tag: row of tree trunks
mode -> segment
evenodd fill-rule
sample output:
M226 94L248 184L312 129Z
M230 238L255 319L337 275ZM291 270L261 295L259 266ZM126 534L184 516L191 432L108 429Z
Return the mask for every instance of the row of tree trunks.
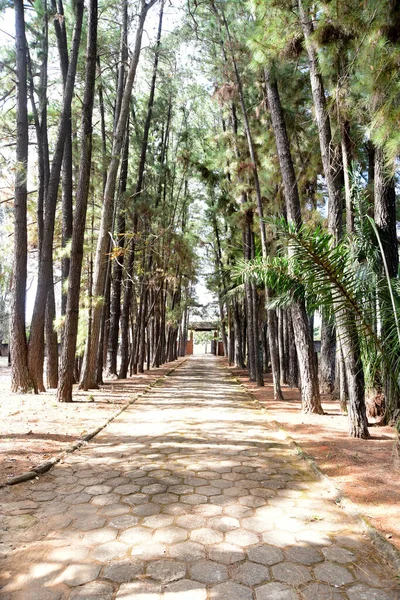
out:
M75 358L78 327L80 287L83 256L83 249L90 182L92 147L92 118L95 89L97 50L97 15L98 9L97 0L90 0L86 57L85 87L82 110L82 119L81 156L78 180L72 238L70 273L68 283L68 291L64 332L64 343L62 349L60 368L60 379L57 394L58 402L71 402L74 376L71 366L74 362Z
M288 221L294 225L299 230L302 225L300 202L297 183L285 121L279 95L277 83L269 71L265 68L265 77L268 102L277 149L283 184L287 215ZM302 404L302 410L306 413L310 412L319 414L323 412L320 399L319 387L313 340L311 336L304 300L299 299L293 302L291 309L292 322L298 358L301 384ZM283 373L281 373L281 382Z
M341 149L336 146L332 138L330 120L322 78L319 68L317 52L313 38L313 24L303 4L302 0L298 0L298 6L300 22L305 39L309 63L310 80L316 120L318 128L321 156L329 200L328 205L328 227L333 239L337 242L342 236L343 195L344 181ZM354 316L345 309L337 315L336 323L341 350L344 355L349 403L349 432L351 437L369 438L368 426L366 414L364 379L359 342L356 331Z
M141 0L141 4L136 33L135 42L130 64L125 83L118 120L113 137L112 154L108 169L103 201L102 214L96 251L93 290L94 298L100 299L104 293L107 270L107 255L109 244L109 234L112 229L112 225L114 209L114 200L118 173L123 145L129 114L131 95L139 60L144 26L149 9L155 4L156 0L150 0L147 4L145 0ZM86 347L80 385L84 389L97 388L97 369L96 360L100 335L102 310L101 303L95 302L93 310L93 318L90 342Z

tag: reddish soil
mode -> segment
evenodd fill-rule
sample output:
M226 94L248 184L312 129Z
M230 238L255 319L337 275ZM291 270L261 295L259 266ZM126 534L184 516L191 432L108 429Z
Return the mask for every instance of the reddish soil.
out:
M30 394L24 395L10 393L10 369L5 358L0 358L0 483L4 483L10 478L28 471L48 459L65 450L80 437L100 426L135 395L176 366L180 361L138 375L128 380L108 380L100 390L92 390L88 392L74 391L74 403L57 403L55 389L39 395Z
M311 457L322 471L331 478L334 482L380 532L384 535L400 550L400 448L394 428L376 426L375 419L369 419L371 439L363 440L348 437L348 417L341 414L339 402L325 395L322 400L325 416L301 414L301 399L297 389L283 388L285 400L280 402L273 399L272 380L270 376L265 377L265 388L260 388L247 380L247 372L239 369L230 370L265 408L270 418L286 431L293 440L298 443L306 454Z

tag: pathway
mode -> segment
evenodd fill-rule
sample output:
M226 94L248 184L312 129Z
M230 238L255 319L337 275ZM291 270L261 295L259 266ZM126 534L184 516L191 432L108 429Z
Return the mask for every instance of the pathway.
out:
M212 357L191 358L162 383L136 402L91 442L40 479L0 491L2 522L1 600L395 600L400 598L394 574L351 518L337 506L326 484L316 479L305 461L299 457L217 360Z

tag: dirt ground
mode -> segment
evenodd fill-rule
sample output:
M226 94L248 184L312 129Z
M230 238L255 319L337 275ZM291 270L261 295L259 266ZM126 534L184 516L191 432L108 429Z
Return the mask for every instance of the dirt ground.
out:
M348 437L348 417L341 415L339 401L333 401L327 396L322 397L322 403L326 416L300 414L301 403L299 391L283 386L285 400L280 402L273 399L272 380L268 375L265 380L265 388L260 388L248 381L246 372L236 369L230 369L235 375L266 409L270 418L281 426L309 457L313 458L320 469L331 478L344 493L385 537L400 550L400 459L395 430L390 427L377 427L373 418L369 420L372 425L369 429L371 436L370 440L361 440Z
M66 449L80 437L100 426L104 422L134 395L142 391L149 385L177 365L180 361L138 375L126 381L108 380L101 389L84 392L76 390L73 403L57 403L55 389L39 395L30 394L24 395L10 393L10 369L7 365L7 359L0 357L0 483L4 483L8 479L30 470L34 467Z
M332 478L350 500L354 502L369 521L400 549L400 460L394 429L387 427L370 427L371 439L367 441L352 439L347 436L348 418L340 414L339 403L323 397L324 416L302 415L300 409L300 398L298 390L284 389L285 402L277 402L273 400L271 379L267 376L265 388L259 388L249 382L244 371L232 370L234 374L266 408L271 419L276 422L301 446L305 453L314 459L322 471ZM138 375L126 381L107 381L101 390L86 392L77 392L73 404L57 404L54 389L40 396L10 394L10 373L6 359L0 357L0 483L5 482L8 478L19 475L67 448L79 437L100 425L131 397L168 372L176 363Z

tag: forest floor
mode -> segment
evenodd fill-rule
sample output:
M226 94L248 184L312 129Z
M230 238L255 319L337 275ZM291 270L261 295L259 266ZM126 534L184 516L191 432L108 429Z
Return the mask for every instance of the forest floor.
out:
M300 397L297 390L284 388L285 402L277 402L273 400L271 380L267 375L264 388L258 388L247 380L246 371L231 370L240 381L267 409L269 417L283 428L317 464L320 469L334 481L378 530L400 549L400 521L399 517L400 479L400 460L394 429L387 427L370 427L371 439L367 441L352 439L347 436L348 419L340 413L339 403L324 396L323 401L325 416L303 415L300 410ZM10 384L10 371L5 358L0 358L0 483L29 470L48 459L65 450L79 438L103 423L134 395L143 391L151 384L168 372L182 360L123 381L108 380L102 389L76 393L72 404L57 404L54 389L38 396L11 394L9 390Z
M265 376L265 388L259 388L247 379L247 370L230 369L237 378L266 409L270 418L278 424L302 449L316 464L323 473L330 477L348 498L357 505L359 511L393 544L400 550L400 455L395 430L391 427L377 426L375 419L369 419L371 439L367 440L348 438L348 417L341 414L339 402L333 400L328 396L321 397L325 416L301 414L301 400L298 390L283 386L284 402L273 400L272 376Z

